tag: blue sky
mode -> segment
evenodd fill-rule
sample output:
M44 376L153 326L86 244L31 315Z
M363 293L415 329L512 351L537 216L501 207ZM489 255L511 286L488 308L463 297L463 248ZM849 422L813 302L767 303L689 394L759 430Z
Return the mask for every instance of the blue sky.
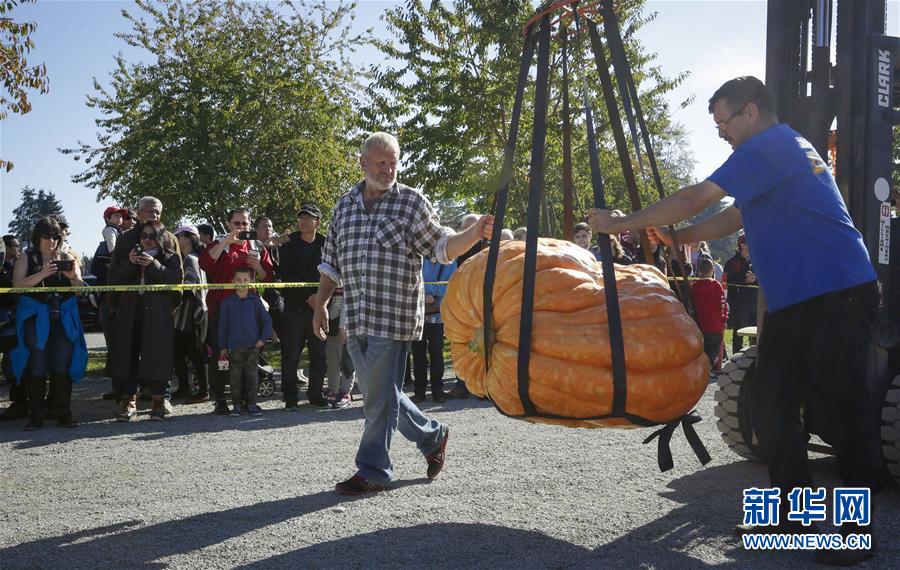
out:
M39 26L34 36L36 47L28 61L46 63L51 81L49 95L32 95L33 111L25 116L11 115L0 124L0 156L15 163L14 171L0 174L0 228L5 233L13 210L18 204L22 186L51 189L62 203L73 230L71 241L77 250L91 255L100 239L102 211L110 202L96 202L96 192L71 182L71 177L85 166L57 152L58 147L73 147L77 141L96 142L95 114L84 105L86 96L93 93L93 77L105 84L114 64L113 56L121 51L129 62L141 58L144 54L114 37L114 33L128 31L128 23L121 15L122 8L137 12L131 1L38 1L35 5L23 7L14 12L15 19L35 21ZM687 81L670 95L674 106L693 94L696 98L693 106L675 112L675 118L686 127L690 145L698 164L694 175L700 179L710 173L730 154L730 148L717 138L705 103L710 94L724 81L738 75L764 76L766 2L762 1L711 1L649 0L646 9L660 13L657 19L641 30L640 37L650 51L656 52L663 71L670 76L685 70L692 72ZM398 3L379 0L361 0L357 9L357 26L385 30L379 15ZM889 1L889 34L898 35L898 0ZM378 58L377 51L358 55L366 63Z

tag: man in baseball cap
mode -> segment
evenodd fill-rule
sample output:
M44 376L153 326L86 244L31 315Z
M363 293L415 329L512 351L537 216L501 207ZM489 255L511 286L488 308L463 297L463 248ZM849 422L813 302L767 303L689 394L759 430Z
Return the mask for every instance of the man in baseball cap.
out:
M309 203L301 206L301 207L297 214L298 218L305 214L310 216L316 219L321 219L321 210L314 204Z
M326 365L325 342L314 335L312 326L314 297L316 292L316 286L285 289L283 293L284 303L281 340L282 362L282 391L285 401L285 408L290 411L299 411L299 393L297 379L297 372L304 346L308 351L310 368L306 395L311 405L322 407L329 405L323 394ZM288 239L279 248L280 263L278 267L278 277L285 282L297 282L318 283L320 276L317 268L321 260L321 251L326 238L317 232L322 212L315 204L308 203L302 205L297 214L298 229L288 235Z

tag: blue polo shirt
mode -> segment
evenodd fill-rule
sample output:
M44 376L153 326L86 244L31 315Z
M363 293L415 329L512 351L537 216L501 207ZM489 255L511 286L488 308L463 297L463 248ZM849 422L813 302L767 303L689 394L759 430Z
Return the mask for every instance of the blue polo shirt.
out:
M854 226L829 168L809 142L786 124L776 124L746 141L708 178L734 198L736 207L740 208L755 275L765 292L770 311L776 311L817 296L872 281L876 276L860 233Z

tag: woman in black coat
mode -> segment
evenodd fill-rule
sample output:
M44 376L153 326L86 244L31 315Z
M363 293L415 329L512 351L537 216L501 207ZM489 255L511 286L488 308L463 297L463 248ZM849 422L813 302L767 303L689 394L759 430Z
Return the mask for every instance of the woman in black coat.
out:
M112 330L109 357L109 369L116 385L120 386L122 395L117 420L130 422L136 414L136 397L138 384L149 387L152 395L151 420L162 420L165 416L164 402L166 385L172 375L174 343L174 314L182 297L178 291L164 292L122 292L111 312ZM183 279L182 260L177 250L174 238L159 221L147 221L139 226L139 241L121 263L113 264L109 270L109 283L117 285L162 284L181 284Z

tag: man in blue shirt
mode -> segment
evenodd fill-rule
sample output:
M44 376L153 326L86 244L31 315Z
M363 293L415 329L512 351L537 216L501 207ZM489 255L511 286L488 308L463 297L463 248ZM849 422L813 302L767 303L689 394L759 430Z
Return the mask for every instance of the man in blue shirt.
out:
M835 426L834 444L845 485L878 489L882 471L878 425L863 378L876 302L875 275L860 233L855 229L829 169L810 143L788 126L777 121L773 94L755 77L738 77L723 84L708 102L718 133L735 151L708 179L684 188L648 208L626 215L619 211L591 210L589 221L595 231L612 234L631 228L647 228L651 239L671 246L673 239L664 226L687 219L729 195L734 205L697 224L677 230L679 243L693 243L725 237L743 227L754 261L754 273L768 300L751 401L753 424L773 486L782 489L782 509L788 510L787 494L792 488L812 486L807 460L807 437L799 410L812 391L822 397L825 414ZM784 245L783 235L792 235L805 246L802 251ZM872 552L842 550L838 555L867 556Z

